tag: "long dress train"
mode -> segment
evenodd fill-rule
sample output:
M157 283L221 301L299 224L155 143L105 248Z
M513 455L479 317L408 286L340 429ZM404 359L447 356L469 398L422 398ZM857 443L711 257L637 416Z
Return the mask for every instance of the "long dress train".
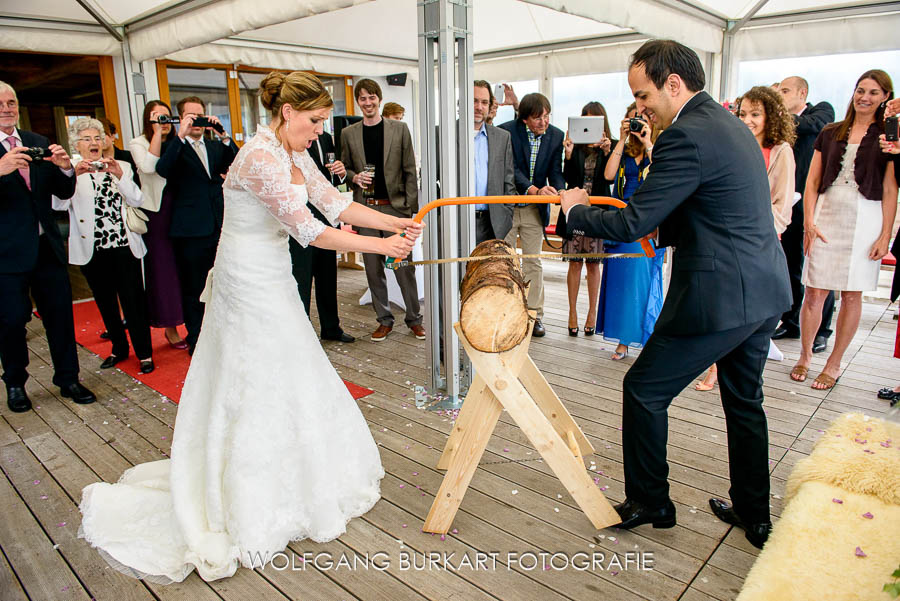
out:
M326 228L306 208L307 197L332 223L348 204L322 176L307 153L293 155L308 184L299 186L290 183L290 158L270 130L262 126L236 157L225 185L225 217L215 265L207 284L208 299L203 328L185 384L177 416L170 459L142 464L127 470L117 484L95 483L83 489L81 535L117 569L131 575L162 583L183 580L195 568L206 581L231 576L239 566L260 567L293 540L327 541L342 535L349 520L368 511L379 498L380 481L384 474L377 448L361 412L327 358L305 313L291 270L287 231L305 246Z

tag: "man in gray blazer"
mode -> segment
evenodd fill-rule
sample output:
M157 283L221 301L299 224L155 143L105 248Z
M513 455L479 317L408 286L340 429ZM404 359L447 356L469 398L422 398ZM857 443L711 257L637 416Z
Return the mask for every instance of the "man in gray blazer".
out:
M490 84L483 80L476 80L474 84L474 154L475 196L483 196L516 195L514 163L510 134L504 130L487 124L485 120L494 101ZM475 208L476 222L476 243L491 239L504 239L512 226L514 204L477 204Z
M418 211L418 189L416 168L410 132L404 122L381 118L380 107L383 96L379 84L371 79L362 79L354 86L354 95L363 115L363 120L343 129L341 136L341 160L353 185L354 200L381 212L398 217L408 218ZM365 270L379 326L370 337L374 341L382 341L393 329L394 317L390 308L384 268L385 256L364 252ZM394 271L406 308L406 323L417 339L425 339L414 266L404 266ZM391 233L359 226L359 234L368 236L388 237ZM374 165L374 173L366 172L366 165Z

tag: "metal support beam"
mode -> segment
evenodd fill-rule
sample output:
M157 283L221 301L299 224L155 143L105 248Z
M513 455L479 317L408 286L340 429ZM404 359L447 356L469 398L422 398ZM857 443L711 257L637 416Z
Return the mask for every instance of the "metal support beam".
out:
M470 167L473 148L472 84L473 80L472 7L470 0L422 0L417 4L420 81L420 105L422 146L420 207L437 198L437 180L440 173L440 196L447 197L471 194L474 175ZM471 381L471 369L467 357L460 352L460 344L453 327L459 316L460 264L450 263L445 265L428 267L425 272L425 318L429 335L428 356L431 378L427 386L417 391L417 403L434 408L458 407ZM442 208L427 215L424 248L425 259L456 257L469 252L474 245L474 213L471 206ZM437 148L434 142L435 123L438 124Z
M119 42L123 42L123 34L109 23L85 0L75 0L79 5L111 35Z
M733 24L729 23L730 26L726 32L726 35L734 35L745 25L767 4L769 0L759 0L756 5L752 8L738 21Z

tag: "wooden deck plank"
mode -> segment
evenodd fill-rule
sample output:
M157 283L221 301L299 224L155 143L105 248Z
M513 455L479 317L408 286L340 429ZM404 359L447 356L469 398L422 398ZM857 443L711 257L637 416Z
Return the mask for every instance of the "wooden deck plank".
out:
M4 601L28 601L28 598L18 579L7 561L0 547L0 591L2 591Z

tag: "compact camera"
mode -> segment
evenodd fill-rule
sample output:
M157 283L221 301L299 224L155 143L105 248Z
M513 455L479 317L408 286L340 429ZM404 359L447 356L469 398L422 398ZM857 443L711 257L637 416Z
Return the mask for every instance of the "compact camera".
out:
M101 171L106 168L106 163L102 161L92 161L88 163L92 171Z
M30 147L24 149L23 154L30 156L32 160L38 160L43 158L52 156L52 152L48 148L38 147Z
M197 116L193 121L192 125L196 127L210 127L212 128L221 134L225 133L224 127L219 123L215 123L211 121L205 116Z
M635 117L629 119L629 127L630 131L639 134L643 131L646 121L641 117Z
M884 118L885 140L894 142L898 141L898 118L897 116Z
M151 121L151 123L157 123L161 125L166 124L177 124L180 122L180 118L176 116L172 116L160 114L155 121Z

